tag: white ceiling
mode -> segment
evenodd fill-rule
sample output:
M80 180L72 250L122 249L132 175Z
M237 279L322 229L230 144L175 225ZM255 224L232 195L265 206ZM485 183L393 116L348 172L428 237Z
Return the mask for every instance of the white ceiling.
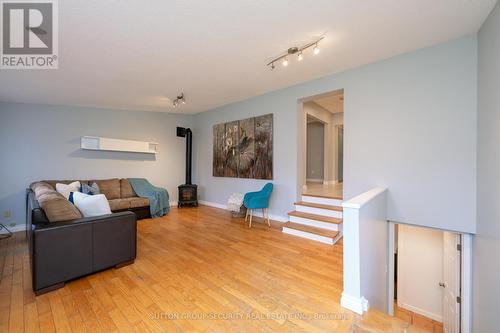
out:
M495 4L497 0L380 0L376 1L356 0L325 0L303 1L275 0L178 0L174 1L156 0L143 1L123 0L65 0L59 2L59 70L0 70L0 101L7 101L172 112L195 113L284 87L476 32ZM307 42L325 33L320 55L305 54L302 63L293 62L286 68L278 67L273 73L264 65L273 57L292 46ZM186 94L187 104L177 109L170 108L168 98L172 98L182 91Z

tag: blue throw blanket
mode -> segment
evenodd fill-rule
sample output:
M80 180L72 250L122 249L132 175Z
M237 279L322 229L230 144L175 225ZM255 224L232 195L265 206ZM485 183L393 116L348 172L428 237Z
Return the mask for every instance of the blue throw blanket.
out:
M149 198L150 204L150 208L151 218L160 217L168 214L169 210L169 197L168 193L165 189L156 187L149 183L146 179L140 178L128 178L129 181L133 189L139 197Z

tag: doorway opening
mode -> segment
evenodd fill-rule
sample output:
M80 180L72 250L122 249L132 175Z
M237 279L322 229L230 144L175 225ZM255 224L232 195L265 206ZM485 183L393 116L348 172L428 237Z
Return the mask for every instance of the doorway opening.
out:
M327 93L306 98L299 100L299 144L298 167L299 171L298 188L298 195L316 195L343 200L343 184L344 122L344 90L338 90Z
M391 258L389 270L389 313L426 332L441 332L452 333L469 332L463 329L468 324L463 316L464 312L468 318L468 312L464 300L470 301L466 291L469 287L467 275L470 270L467 251L463 251L465 243L471 241L468 236L453 232L402 224L391 224L393 228L392 246L388 247Z

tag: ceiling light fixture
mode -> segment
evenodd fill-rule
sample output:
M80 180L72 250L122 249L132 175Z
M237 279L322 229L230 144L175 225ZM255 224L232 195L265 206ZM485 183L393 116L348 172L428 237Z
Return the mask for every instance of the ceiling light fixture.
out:
M313 49L313 53L316 55L320 53L320 50L317 43L316 43Z
M303 58L303 51L313 47L313 52L315 55L319 54L320 50L318 45L321 40L324 39L324 35L318 39L312 42L299 47L290 47L286 52L275 58L270 61L266 66L270 66L271 70L275 69L275 63L281 61L283 66L287 67L289 63L288 56L297 54L297 60L302 62Z
M175 109L180 104L184 104L186 103L185 98L183 93L182 93L176 97L173 101L172 104Z

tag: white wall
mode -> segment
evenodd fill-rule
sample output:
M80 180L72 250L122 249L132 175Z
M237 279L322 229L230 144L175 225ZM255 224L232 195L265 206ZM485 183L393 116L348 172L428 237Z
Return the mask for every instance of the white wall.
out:
M474 238L473 245L473 279L474 283L473 296L473 332L477 333L494 332L498 331L499 310L498 305L500 298L500 267L499 263L500 245L500 87L500 7L498 4L479 32L479 67L478 76L479 80L478 121L478 150L477 161L478 165L477 180L477 234Z
M154 112L111 110L76 107L49 106L30 104L22 104L0 103L0 221L7 225L13 223L25 225L25 190L32 181L47 179L76 179L141 177L146 178L152 183L168 190L172 202L177 200L177 185L184 183L185 167L185 139L176 137L175 126L190 126L192 117ZM159 152L156 156L149 154L95 151L84 151L80 149L80 137L85 135L159 142ZM12 211L12 218L4 218L2 213L7 210Z
M442 300L442 289L438 283L443 281L443 232L427 228L409 226L407 225L398 225L398 264L397 301L399 306L433 319L435 320L442 321L442 309L443 305Z
M298 110L298 99L344 89L344 198L350 198L376 186L388 188L388 218L395 221L468 232L475 232L476 116L476 100L477 41L475 35L414 52L362 67L301 84L201 113L196 116L196 133L199 138L197 149L197 182L202 185L201 196L204 200L225 204L231 192L245 192L260 188L264 181L212 177L212 125L219 123L269 113L274 113L274 182L276 189L271 200L271 213L285 217L300 192L299 178L306 174L297 158L301 148L299 139L303 130Z
M308 180L320 181L323 182L324 178L324 160L325 132L325 124L318 122L311 122L307 124L307 174L306 176Z

